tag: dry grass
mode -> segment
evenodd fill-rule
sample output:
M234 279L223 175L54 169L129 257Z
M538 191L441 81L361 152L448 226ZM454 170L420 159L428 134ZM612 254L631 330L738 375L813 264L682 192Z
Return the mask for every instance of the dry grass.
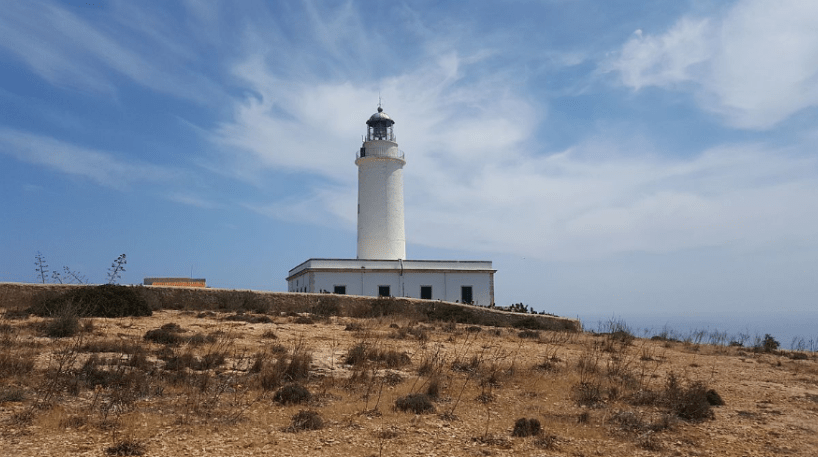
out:
M707 428L722 418L714 408L719 398L730 407L736 396L719 396L725 381L715 376L709 356L740 365L733 348L714 354L703 344L697 353L679 343L678 348L664 348L664 342L633 338L620 326L600 335L496 328L465 324L424 322L395 315L394 302L384 301L377 310L357 310L369 318L338 317L329 301L318 316L258 315L239 312L248 297L235 295L236 303L224 302L224 311L202 314L157 310L152 317L95 319L93 329L62 338L42 337L41 324L49 318L0 319L1 424L0 441L32 436L31 447L12 448L19 455L78 453L89 439L96 439L94 452L116 455L182 454L180 435L220 454L288 453L292 455L396 455L449 450L452 455L501 454L539 455L545 450L571 455L594 455L594 449L605 449L608 455L633 455L640 452L662 452L691 427ZM754 364L770 370L797 369L806 380L815 360L792 360L780 355L786 365ZM111 436L128 436L132 428L145 438L131 442ZM772 353L753 357L780 357Z

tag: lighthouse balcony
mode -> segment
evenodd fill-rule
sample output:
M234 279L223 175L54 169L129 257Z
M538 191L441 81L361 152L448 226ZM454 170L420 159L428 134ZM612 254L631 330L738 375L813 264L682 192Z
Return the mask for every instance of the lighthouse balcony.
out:
M405 155L403 151L393 146L388 147L386 146L381 147L377 146L373 147L362 147L356 155L356 160L358 159L370 157L381 158L393 158L403 160L405 160Z

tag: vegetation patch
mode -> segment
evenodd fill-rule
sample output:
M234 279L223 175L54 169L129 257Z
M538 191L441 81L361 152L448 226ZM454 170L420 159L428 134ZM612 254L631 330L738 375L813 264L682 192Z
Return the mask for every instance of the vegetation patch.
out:
M411 359L406 352L400 352L393 350L382 350L371 346L366 343L361 342L349 349L345 358L345 362L350 365L358 367L362 366L367 362L375 362L387 368L396 368L404 366L411 363Z
M395 402L395 409L405 412L412 412L416 414L432 413L435 409L431 399L428 394L416 393L398 398Z
M516 420L512 432L512 436L517 437L525 437L538 435L542 433L542 429L540 421L535 418L521 418Z
M127 317L152 316L152 311L146 300L133 287L111 284L79 287L64 292L56 296L50 296L37 300L29 310L29 312L38 316L47 317L57 315L68 310L81 317Z
M312 430L318 430L324 427L323 420L318 412L310 410L301 410L291 418L291 425L285 430L293 433L301 431Z
M106 454L113 456L141 456L145 454L146 450L145 444L138 440L130 438L118 442L105 450Z
M310 401L312 397L311 393L302 384L289 384L279 389L274 395L273 399L274 401L283 405L294 404L302 404Z

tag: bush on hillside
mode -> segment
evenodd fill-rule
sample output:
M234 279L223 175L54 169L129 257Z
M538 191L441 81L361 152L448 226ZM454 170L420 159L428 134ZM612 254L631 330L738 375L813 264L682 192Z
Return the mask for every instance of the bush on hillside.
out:
M133 287L107 284L107 285L78 287L67 291L55 296L47 295L37 301L28 311L33 314L43 317L56 316L70 310L80 317L109 317L148 316L152 315L152 311L146 300Z

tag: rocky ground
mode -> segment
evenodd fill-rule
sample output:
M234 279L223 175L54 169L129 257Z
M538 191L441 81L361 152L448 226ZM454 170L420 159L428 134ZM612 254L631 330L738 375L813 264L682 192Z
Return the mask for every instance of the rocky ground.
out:
M58 455L210 455L489 456L493 455L592 456L718 456L818 456L818 362L815 354L755 351L747 348L632 337L623 323L613 323L605 334L524 330L434 322L416 322L404 317L354 318L164 310L147 317L81 319L70 336L56 337L57 320L6 312L0 323L0 455L29 456ZM287 403L298 399L293 386L305 387L310 398L301 403Z

